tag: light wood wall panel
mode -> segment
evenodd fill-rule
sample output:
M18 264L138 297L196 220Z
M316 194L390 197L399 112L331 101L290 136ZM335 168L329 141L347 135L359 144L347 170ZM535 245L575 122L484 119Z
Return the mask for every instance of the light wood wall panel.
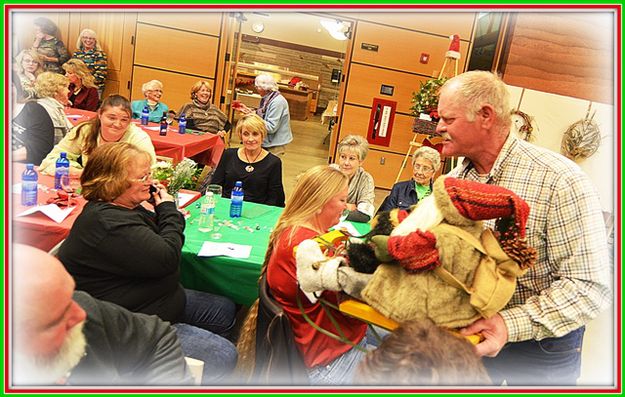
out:
M469 40L472 36L472 32L475 13L445 12L434 12L427 10L406 10L406 12L399 13L387 12L371 12L340 14L350 18L413 30L446 36L453 34L458 34L462 39Z
M345 100L348 103L357 104L370 107L374 97L397 101L396 112L411 113L410 108L412 105L412 92L418 90L422 81L426 81L429 77L423 77L419 75L400 72L352 63L350 69L348 79L348 85ZM381 84L393 86L394 90L392 96L380 94Z
M412 139L414 135L412 128L414 117L396 113L395 115L390 143L388 147L385 146L371 145L370 148L390 151L401 153L405 152L409 148L409 143ZM345 104L342 115L344 128L340 130L339 140L350 134L362 135L364 136L368 128L371 109Z
M135 65L149 66L166 70L214 78L216 73L217 52L220 38L196 33L138 23L135 54Z
M458 64L458 73L462 73L466 67L467 56L471 44L475 13L451 14L432 13L412 14L358 13L360 14L341 14L355 18L353 47L346 63L348 72L340 104L341 112L337 129L331 136L330 155L332 159L336 156L336 147L341 138L350 133L366 136L373 98L381 98L397 102L391 141L388 147L372 145L364 166L373 176L377 187L390 188L394 182L414 134L412 130L413 118L411 114L412 93L420 88L420 83L438 75L443 66L450 41L448 36L455 33L461 36L461 58ZM382 84L394 87L393 95L382 95L380 89ZM378 51L362 50L362 43L378 45ZM420 64L419 59L422 52L429 54L430 58L428 64ZM450 76L454 74L453 62L444 70L444 75ZM407 179L411 173L409 167L403 171L401 179ZM417 135L417 142L421 142L427 136Z
M151 24L188 31L208 34L210 35L219 36L220 32L223 13L199 12L192 13L171 11L166 13L159 12L149 13L140 13L137 21Z
M392 187L403 160L404 156L403 154L390 153L376 150L370 150L363 164L363 168L372 175L376 187L380 188L389 189ZM402 174L403 180L409 179L409 171L404 170Z
M133 77L132 100L136 100L145 99L142 90L142 85L146 82L155 79L160 81L164 84L162 101L171 109L177 112L184 103L191 101L190 96L190 87L200 79L197 77L138 66L134 66ZM211 79L205 79L209 81L213 87L215 82Z
M613 88L614 84L613 71L615 59L613 55L614 41L613 36L614 22L612 13L519 13L516 18L509 52L503 76L504 81L508 84L546 92L609 104L613 103Z
M118 93L127 97L130 95L129 83L131 78L133 55L134 47L132 41L136 23L137 13L117 12L113 13L72 13L69 31L69 43L68 48L72 54L77 48L76 43L80 33L85 28L90 28L96 32L100 46L107 55L108 67L108 73L105 87L104 96L114 93Z
M449 48L450 40L447 36L439 36L365 22L359 22L357 28L352 61L372 65L431 76L437 76L445 60L445 54ZM461 57L459 61L459 70L463 70L467 57L469 42L465 39L460 41L460 49ZM378 51L371 51L362 48L362 43L378 45ZM429 54L429 60L426 64L420 63L420 57L422 53ZM453 68L446 68L446 72L452 72ZM448 34L453 34L453 24Z

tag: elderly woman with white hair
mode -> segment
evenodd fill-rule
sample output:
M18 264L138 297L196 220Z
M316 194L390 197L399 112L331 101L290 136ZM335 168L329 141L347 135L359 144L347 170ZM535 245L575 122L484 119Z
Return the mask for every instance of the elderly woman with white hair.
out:
M338 144L338 162L332 166L341 170L349 179L349 188L347 200L347 220L359 222L368 222L374 214L375 184L372 176L362 168L362 164L365 159L369 149L368 142L364 137L356 135L348 135Z
M438 151L428 146L422 146L414 152L412 162L413 168L411 180L399 182L393 185L391 192L384 200L378 211L386 211L396 208L403 209L407 209L414 205L427 196L431 194L434 176L441 166L441 158Z
M95 31L86 27L80 33L77 39L76 46L77 50L72 54L72 58L76 58L82 60L90 70L95 79L99 96L101 98L104 90L105 82L107 75L108 62L106 53L102 49L97 39L97 35Z
M292 132L290 126L290 116L288 104L286 100L278 90L278 86L275 80L271 75L265 74L260 74L255 79L255 87L262 98L256 112L265 122L267 134L263 142L262 147L275 155L284 156L286 145L293 140ZM242 105L237 109L246 114L254 111Z
M160 101L163 94L163 84L158 80L152 80L142 84L142 91L146 99L132 101L131 107L132 109L132 119L140 119L142 114L143 109L147 106L149 113L149 121L154 122L160 122L163 113L167 113L169 109L167 105Z

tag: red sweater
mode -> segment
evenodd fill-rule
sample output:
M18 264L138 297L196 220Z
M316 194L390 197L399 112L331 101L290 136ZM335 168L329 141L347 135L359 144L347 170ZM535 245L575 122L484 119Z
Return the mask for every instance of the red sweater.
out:
M322 328L337 334L336 330L324 310L319 303L312 304L296 284L296 263L293 248L304 240L315 237L317 233L310 229L301 227L296 230L291 241L289 241L290 229L285 230L279 238L270 258L267 269L267 281L274 298L281 304L290 321L295 341L303 355L306 366L310 368L319 365L326 365L344 353L352 348L352 346L326 336L317 331L308 324L301 314L296 301L295 294L299 294L301 302L309 317ZM348 339L355 343L359 342L364 336L367 328L366 324L328 307L331 313ZM322 298L331 303L337 304L337 292L323 291Z
M72 103L71 107L91 111L98 111L98 106L99 98L97 89L93 87L82 87L78 94L74 94L74 88L73 83L69 85L70 90L69 99Z

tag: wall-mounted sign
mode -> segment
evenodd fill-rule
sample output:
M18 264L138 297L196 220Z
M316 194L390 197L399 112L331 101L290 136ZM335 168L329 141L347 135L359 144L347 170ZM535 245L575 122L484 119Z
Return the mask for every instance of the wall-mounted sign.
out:
M378 51L379 46L374 44L366 43L362 42L364 43L361 43L361 49L375 52L379 52Z
M374 97L370 115L370 119L367 136L367 140L371 144L379 145L389 147L391 136L397 102L396 102Z
M382 84L381 86L380 93L381 94L385 95L392 96L394 92L394 86L391 86Z

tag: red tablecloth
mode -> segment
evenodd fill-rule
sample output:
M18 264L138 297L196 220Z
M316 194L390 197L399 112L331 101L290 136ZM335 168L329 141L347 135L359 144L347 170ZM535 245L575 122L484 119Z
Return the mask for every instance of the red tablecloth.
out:
M15 215L20 213L29 208L21 205L21 192L16 192L11 195L12 203L12 220L13 242L30 245L48 251L61 241L66 238L73 224L78 216L81 212L86 202L82 197L76 199L76 207L61 223L57 223L39 211L29 215L17 217ZM48 198L58 196L54 188L54 177L39 174L38 204L45 205ZM25 168L25 165L20 163L12 163L12 179L10 188L21 181L21 174ZM199 192L191 191L183 189L181 192L192 194L195 196L185 205L188 205L196 200L201 196Z
M12 202L13 236L14 242L30 245L48 251L67 236L74 222L84 206L86 202L81 196L76 200L77 206L61 223L57 223L42 213L38 212L24 216L18 217L14 216L29 208L21 205L21 194L18 192L11 195ZM45 205L48 198L57 196L56 190L53 189L54 185L54 177L39 174L38 204ZM13 178L11 187L21 181L21 174L25 168L25 164L14 163L12 168L12 174Z
M132 121L144 130L150 136L157 155L173 158L175 164L185 157L189 158L198 155L194 158L198 163L211 166L215 168L219 161L225 148L224 143L220 137L216 135L208 133L201 135L189 134L179 134L176 128L169 126L167 136L159 136L159 124L151 123L144 128L137 119ZM71 122L75 125L96 116L95 112L71 108L66 108L65 112Z

